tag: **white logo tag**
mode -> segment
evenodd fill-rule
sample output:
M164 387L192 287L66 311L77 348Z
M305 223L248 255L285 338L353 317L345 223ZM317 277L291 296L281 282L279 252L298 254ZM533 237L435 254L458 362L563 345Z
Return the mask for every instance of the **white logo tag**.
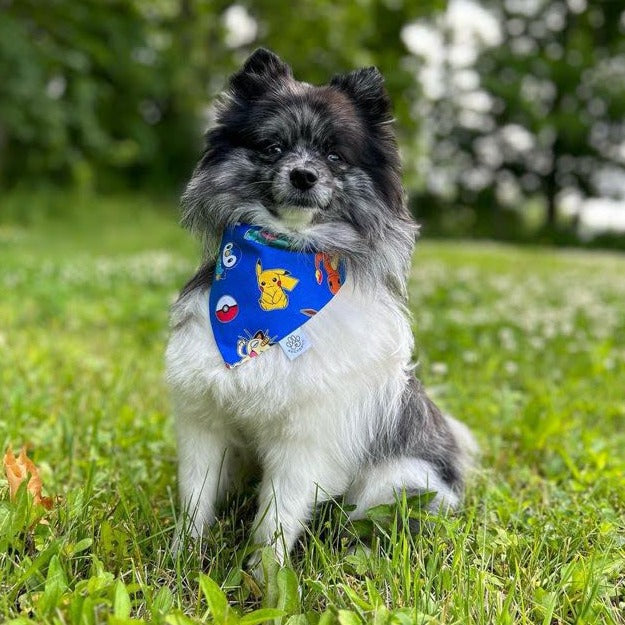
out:
M279 344L284 352L290 360L293 360L305 352L311 347L311 343L306 334L300 327L280 340Z

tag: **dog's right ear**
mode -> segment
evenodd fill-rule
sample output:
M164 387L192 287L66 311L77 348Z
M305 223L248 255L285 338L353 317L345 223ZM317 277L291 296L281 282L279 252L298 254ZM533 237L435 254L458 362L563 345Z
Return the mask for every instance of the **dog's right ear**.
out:
M390 99L384 85L384 77L376 67L369 67L353 71L349 73L335 76L331 80L330 85L340 90L351 98L365 116L373 122L377 123L388 121L392 118Z
M230 87L234 95L246 99L254 99L260 96L268 90L272 84L290 79L292 75L291 68L275 54L266 48L257 48L250 56L244 64L241 70L233 75L230 80Z

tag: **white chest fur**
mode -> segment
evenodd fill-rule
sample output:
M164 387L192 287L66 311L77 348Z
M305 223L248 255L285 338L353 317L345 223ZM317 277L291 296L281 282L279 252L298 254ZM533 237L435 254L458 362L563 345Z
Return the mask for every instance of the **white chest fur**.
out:
M172 331L167 353L167 376L174 394L191 402L196 402L209 393L214 403L244 429L247 421L257 430L260 423L290 419L299 412L313 412L318 415L325 410L331 410L334 420L355 401L384 395L386 402L390 399L385 391L387 381L403 380L402 371L409 363L413 341L408 320L400 305L385 292L369 295L354 287L348 280L331 302L304 326L312 347L296 360L289 360L279 346L274 346L264 353L234 369L226 368L213 338L207 311L208 291L197 290L175 305L172 312ZM216 415L207 414L205 419L224 418L224 414Z

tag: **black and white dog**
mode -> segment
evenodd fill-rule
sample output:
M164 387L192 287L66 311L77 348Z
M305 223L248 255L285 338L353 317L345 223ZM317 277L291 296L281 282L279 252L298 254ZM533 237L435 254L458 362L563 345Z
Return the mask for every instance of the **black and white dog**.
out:
M167 375L173 398L179 450L179 489L192 535L197 536L213 522L219 501L248 471L262 471L254 542L273 545L279 559L292 549L318 500L342 495L355 506L353 518L362 517L370 506L392 501L403 488L408 492L436 491L431 508L457 507L463 492L463 480L476 444L466 426L440 413L412 372L413 339L406 303L406 282L417 229L406 207L400 177L400 161L393 130L389 99L377 68L367 68L334 77L328 86L315 86L294 80L290 67L269 51L259 48L232 78L219 103L216 124L207 134L206 149L183 195L183 223L204 239L205 262L183 290L172 311L171 336L167 352ZM311 317L305 326L312 347L298 359L290 361L276 345L241 367L227 368L215 343L207 308L219 242L225 228L236 223L250 224L287 238L294 250L317 251L340 257L346 265L346 281L322 313Z

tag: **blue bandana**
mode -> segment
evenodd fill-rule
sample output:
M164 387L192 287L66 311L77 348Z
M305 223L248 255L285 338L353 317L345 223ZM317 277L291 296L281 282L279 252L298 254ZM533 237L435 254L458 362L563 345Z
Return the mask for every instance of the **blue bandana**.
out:
M309 349L310 345L302 326L328 303L339 290L345 279L344 263L324 253L308 253L292 250L288 240L255 226L238 224L225 230L221 241L214 279L209 295L209 315L215 340L227 367L235 367L256 357L278 342L290 360Z

